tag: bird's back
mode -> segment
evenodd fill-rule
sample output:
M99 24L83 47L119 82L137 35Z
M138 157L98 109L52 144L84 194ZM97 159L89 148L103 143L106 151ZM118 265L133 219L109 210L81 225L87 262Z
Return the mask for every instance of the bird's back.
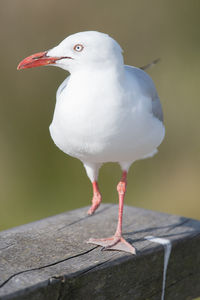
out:
M147 97L148 98L150 97L152 101L152 111L153 115L161 121L163 122L163 115L162 106L153 81L149 75L144 71L139 68L133 67L128 65L124 67L127 73L130 77L134 83L134 85L137 85L137 89L140 90L140 94Z

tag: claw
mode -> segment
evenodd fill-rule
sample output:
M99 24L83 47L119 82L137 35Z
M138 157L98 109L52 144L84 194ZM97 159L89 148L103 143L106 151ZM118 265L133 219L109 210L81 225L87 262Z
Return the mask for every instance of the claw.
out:
M120 237L116 236L114 236L112 237L99 239L95 239L91 238L86 242L89 243L94 244L104 247L100 250L104 251L105 250L115 250L127 252L132 254L136 254L136 249L121 236Z
M122 222L123 208L124 198L126 190L127 180L127 172L125 169L122 174L122 177L120 182L118 183L117 188L119 199L119 205L118 222L116 231L114 235L114 236L107 238L100 239L96 239L90 238L88 242L86 243L90 243L98 245L104 247L100 250L117 250L127 252L132 254L136 254L136 249L122 237ZM88 212L88 214L93 214L100 204L101 200L101 195L99 191L97 182L95 180L93 183L93 196L92 205Z

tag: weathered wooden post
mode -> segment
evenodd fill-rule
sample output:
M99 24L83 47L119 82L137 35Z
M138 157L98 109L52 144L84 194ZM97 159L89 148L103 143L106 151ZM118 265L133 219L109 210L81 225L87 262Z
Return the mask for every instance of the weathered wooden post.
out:
M115 229L118 205L104 204L94 216L90 217L86 216L87 207L65 213L32 223L11 229L0 233L0 299L4 300L11 299L29 300L46 299L50 300L61 299L98 299L121 299L141 300L146 299L161 299L164 262L164 247L147 239L147 235L166 239L171 242L172 248L168 266L166 280L165 299L176 300L192 299L200 295L200 222L182 217L160 213L132 207L125 206L124 231L124 236L136 245L137 251L137 256L121 252L109 251L101 251L100 247L85 243L91 237L99 235L99 237L111 235Z

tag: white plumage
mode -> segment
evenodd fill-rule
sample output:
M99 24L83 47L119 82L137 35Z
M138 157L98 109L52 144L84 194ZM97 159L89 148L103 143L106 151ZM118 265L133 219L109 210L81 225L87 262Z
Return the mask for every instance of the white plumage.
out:
M165 130L163 124L153 113L153 103L158 97L155 87L150 77L142 70L132 67L124 65L121 53L121 47L116 47L116 43L111 39L107 35L95 32L84 32L73 35L66 39L60 44L63 49L61 54L58 46L48 52L48 56L69 55L67 51L68 43L74 40L73 45L77 42L85 45L84 50L87 51L87 42L89 43L88 48L95 48L97 57L94 61L92 60L78 68L80 62L68 61L68 64L74 64L75 66L70 66L71 74L60 86L57 93L57 100L53 120L50 128L51 136L55 143L62 151L87 163L91 163L118 162L122 165L127 165L126 169L136 160L153 155L163 139ZM101 53L101 49L105 47L104 41L105 39L109 49L104 49L105 54L98 59L98 53ZM58 60L58 67L59 63L63 68L63 62ZM89 179L93 180L96 178L92 177Z
M153 81L143 70L133 67L124 65L121 46L106 34L92 31L78 33L68 37L57 46L46 52L42 58L37 56L35 60L41 60L43 64L52 64L69 71L71 75L64 80L57 92L56 107L50 129L51 136L57 146L66 153L81 160L85 166L88 176L93 183L97 181L99 168L104 162L119 162L123 172L128 172L129 167L134 161L151 156L155 154L165 135L165 129L163 124L162 109ZM105 243L97 243L111 249L126 250L117 248L116 244L109 245ZM44 63L44 59L49 59L48 63ZM18 68L26 68L25 64ZM34 65L29 63L29 68ZM91 212L95 212L96 206Z

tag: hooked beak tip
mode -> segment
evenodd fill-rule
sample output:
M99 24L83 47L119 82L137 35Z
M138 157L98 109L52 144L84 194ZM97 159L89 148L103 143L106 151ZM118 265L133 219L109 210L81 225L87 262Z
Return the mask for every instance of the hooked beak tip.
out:
M74 59L71 57L63 56L59 57L55 57L47 56L47 51L43 51L45 52L40 52L32 55L28 57L23 60L18 64L17 69L18 70L35 67L46 65L50 65L55 64L57 60L66 59L64 58L70 59Z
M32 55L28 57L27 57L18 64L17 69L18 70L29 68L46 65L55 63L57 58L53 57L49 57L45 54L47 54L47 51L43 51L45 52L40 52Z
M23 66L20 62L17 67L17 70L19 70L23 69Z

